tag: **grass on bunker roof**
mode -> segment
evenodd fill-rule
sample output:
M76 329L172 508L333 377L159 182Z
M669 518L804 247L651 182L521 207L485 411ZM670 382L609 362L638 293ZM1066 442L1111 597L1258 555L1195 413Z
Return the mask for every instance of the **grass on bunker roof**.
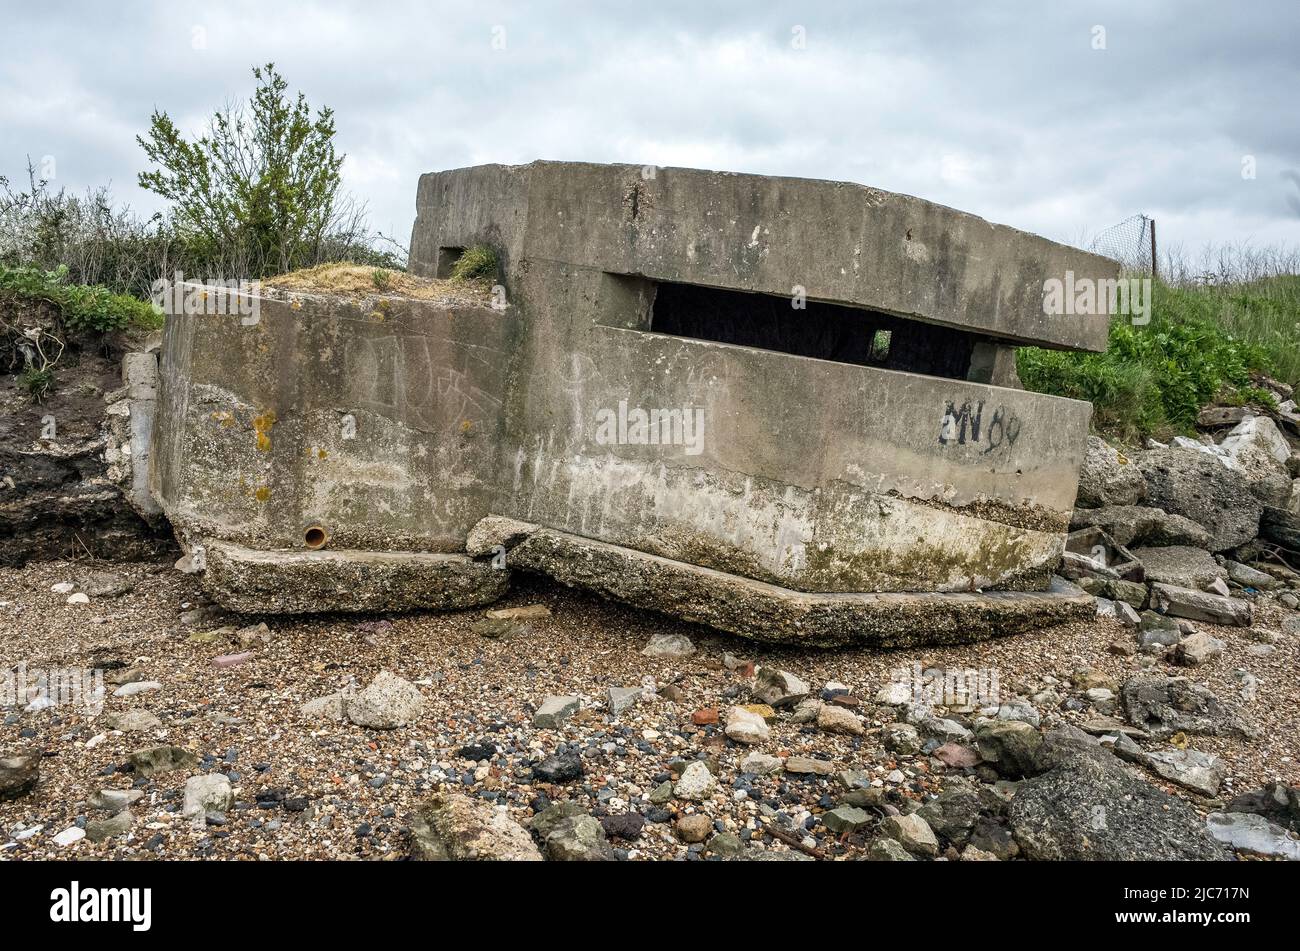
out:
M329 295L360 299L378 296L437 301L456 300L486 301L490 298L491 286L481 281L460 281L421 277L402 271L346 262L334 262L298 270L266 279L263 283L268 288L298 293Z

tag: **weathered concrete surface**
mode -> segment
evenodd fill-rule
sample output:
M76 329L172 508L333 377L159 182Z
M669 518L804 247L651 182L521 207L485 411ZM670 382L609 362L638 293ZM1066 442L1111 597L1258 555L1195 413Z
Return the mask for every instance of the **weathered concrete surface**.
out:
M248 326L237 316L171 315L167 321L152 486L181 537L209 535L260 548L302 549L306 528L324 526L331 546L343 549L454 552L463 550L464 532L487 512L497 448L494 438L503 396L507 325L488 306L443 306L432 302L396 300L382 307L365 308L333 298L305 298L295 303L262 297L259 321Z
M925 593L921 594L807 594L721 572L506 519L492 519L472 536L484 552L510 538L506 561L511 567L543 573L566 585L589 590L618 601L661 612L761 641L825 646L863 645L882 647L969 642L1094 616L1096 599L1057 577L1046 592Z
M1059 558L1084 452L1090 405L980 381L1013 382L1006 365L1012 341L1084 348L1104 346L1106 318L1044 316L1041 284L1052 276L1113 277L1114 263L919 200L844 184L664 169L645 181L639 168L538 162L524 167L482 166L421 178L411 263L415 274L443 275L459 249L485 243L498 251L505 306L392 299L362 306L327 297L261 298L259 319L173 314L166 330L151 485L183 540L216 539L257 551L300 551L318 542L343 552L461 553L475 525L492 512L621 551L629 563L682 565L793 595L1045 590ZM798 285L810 300L853 306L840 320L902 319L951 328L958 357L925 374L654 331L654 300L664 281L789 297ZM354 566L341 596L326 591L327 560L267 561L226 553L209 560L210 590L225 602L251 603L236 588L255 577L277 610L307 610L312 603L388 604L388 591L360 594ZM806 605L707 621L729 630L771 623L789 637L810 622L832 643L843 617L897 617L903 608L868 599L850 612L812 598ZM602 422L640 409L676 413L665 440L611 439ZM307 565L320 572L308 597L285 596L271 577ZM939 600L931 614L976 615L984 602ZM974 630L992 630L994 613L1017 619L1034 611L1000 603ZM553 572L574 578L573 559L556 557ZM890 621L863 635L888 643ZM476 605L481 591L473 583L460 595ZM656 609L689 614L685 604L666 603Z
M495 511L597 539L805 590L965 590L973 586L1040 587L1060 552L1091 407L1086 404L1017 391L626 330L595 327L578 352L555 352L537 360L521 392L528 394L506 421L508 443L518 447L506 464L509 480ZM598 445L595 422L602 409L616 410L631 394L634 406L698 408L705 429L701 452L691 456L683 446ZM535 347L550 347L550 335L538 334ZM946 423L948 405L959 408Z
M120 486L132 506L143 518L152 523L161 522L162 509L150 491L149 483L154 421L157 409L159 376L157 354L153 352L129 352L123 356L122 374L124 386L121 399L114 401L107 409L109 436L104 453L110 479Z
M462 555L408 552L338 551L263 551L205 538L206 570L203 575L203 588L228 609L247 612L297 614L339 611L372 612L396 610L465 608L488 604L502 597L508 589L508 572Z
M1072 270L1077 278L1110 279L1119 276L1116 262L936 204L858 184L662 167L649 179L641 166L539 161L519 166L486 165L420 176L411 249L411 271L429 276L437 274L439 249L489 243L504 250L509 268L522 259L564 262L581 269L788 296L794 283L806 288L809 299L856 305L933 323L977 329L1008 340L1074 349L1105 350L1108 322L1105 316L1045 315L1043 308L1043 282Z

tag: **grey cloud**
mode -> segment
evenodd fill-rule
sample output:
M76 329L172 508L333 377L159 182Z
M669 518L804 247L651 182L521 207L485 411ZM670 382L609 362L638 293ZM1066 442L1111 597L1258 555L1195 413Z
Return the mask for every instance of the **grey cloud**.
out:
M856 181L911 193L1070 242L1141 210L1158 218L1165 240L1183 242L1300 242L1300 190L1287 174L1300 174L1300 128L1294 121L1294 95L1300 84L1300 8L1291 0L1262 0L1243 8L1207 2L949 3L708 4L666 1L653 4L365 4L255 3L81 4L7 11L8 56L0 68L0 173L17 176L27 154L56 156L60 183L74 189L112 181L118 198L147 213L158 205L134 184L143 159L134 139L156 106L194 130L222 101L249 93L251 64L272 60L313 103L335 108L349 191L369 203L374 225L404 241L410 230L416 177L423 171L488 161L521 162L538 157L701 166ZM1241 178L1242 156L1255 156L1257 178ZM1091 48L1093 27L1106 28L1106 50ZM791 47L795 26L805 29L806 49ZM491 48L496 27L505 28L505 50ZM197 27L207 48L192 48Z

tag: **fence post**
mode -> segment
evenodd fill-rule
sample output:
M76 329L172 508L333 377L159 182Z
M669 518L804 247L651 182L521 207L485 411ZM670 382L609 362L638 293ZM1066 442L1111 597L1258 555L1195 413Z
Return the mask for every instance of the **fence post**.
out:
M1157 278L1157 252L1156 229L1156 221L1152 218L1150 221L1150 240L1151 262L1151 273L1153 278Z

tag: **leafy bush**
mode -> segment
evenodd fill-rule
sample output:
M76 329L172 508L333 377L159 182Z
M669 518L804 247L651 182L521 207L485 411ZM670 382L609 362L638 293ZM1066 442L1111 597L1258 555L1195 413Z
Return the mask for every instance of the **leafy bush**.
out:
M213 116L207 137L188 143L164 113L155 113L147 138L140 140L156 167L141 177L141 184L171 199L169 212L143 219L116 203L107 187L90 188L82 195L51 189L29 160L27 187L19 188L0 175L0 263L11 267L30 266L47 272L65 264L70 284L98 286L147 300L154 282L180 271L191 279L257 278L332 261L352 261L377 268L405 271L407 251L390 237L367 230L364 206L339 193L337 178L339 157L332 154L333 120L328 108L312 114L302 96L288 97L286 82L270 66L253 70L259 82L249 106L230 105Z
M450 276L452 281L492 280L498 275L498 260L494 249L484 245L476 245L464 250L460 256L452 266Z
M52 369L32 366L22 371L18 376L19 387L25 390L34 402L41 403L50 395L54 388L54 375Z
M103 287L72 284L67 283L67 268L61 266L49 272L32 267L11 267L0 264L0 292L15 296L48 301L59 310L67 330L81 333L92 332L103 333L132 327L156 328L162 325L162 317L150 304L124 294L116 294Z
M364 209L340 193L340 169L345 158L334 151L335 127L332 110L323 107L313 115L304 95L288 96L288 84L271 63L251 70L258 83L247 106L228 106L212 115L206 134L189 142L166 113L154 111L148 136L136 138L154 168L139 175L139 185L169 200L179 231L213 257L225 249L236 249L241 275L264 277L320 263L322 248L332 240L352 245L364 232Z
M1027 348L1018 350L1018 371L1027 389L1090 401L1095 407L1094 428L1133 442L1150 435L1163 436L1192 430L1200 407L1216 399L1226 403L1265 402L1272 398L1252 385L1252 373L1273 372L1273 362L1264 346L1240 341L1214 317L1214 304L1202 290L1168 287L1157 281L1153 287L1152 315L1149 324L1134 327L1126 316L1112 320L1107 351L1097 355Z

